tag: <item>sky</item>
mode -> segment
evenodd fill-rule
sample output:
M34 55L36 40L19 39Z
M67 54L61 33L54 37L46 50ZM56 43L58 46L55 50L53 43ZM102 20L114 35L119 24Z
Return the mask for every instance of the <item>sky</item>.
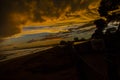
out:
M55 44L59 42L61 40L71 40L75 37L83 38L82 37L88 38L93 32L95 28L93 24L91 22L99 17L99 15L97 11L100 1L100 0L55 0L0 0L0 46L2 49L6 49L16 47L28 47L43 45Z

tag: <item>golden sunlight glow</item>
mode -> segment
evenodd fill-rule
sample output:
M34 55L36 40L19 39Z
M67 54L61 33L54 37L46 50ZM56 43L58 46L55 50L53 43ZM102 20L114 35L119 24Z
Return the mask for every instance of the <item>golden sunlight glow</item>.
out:
M72 25L75 24L79 24L80 27L82 24L89 23L89 22L99 18L99 15L97 11L100 1L100 0L97 1L93 0L72 0L69 2L66 1L68 0L62 1L60 1L60 2L56 0L55 1L49 0L50 1L46 0L41 1L39 0L35 0L31 1L23 0L24 1L20 2L24 4L20 4L19 1L15 3L14 7L16 7L15 10L11 11L10 12L5 20L10 20L9 23L7 22L8 25L10 22L10 25L5 26L5 28L6 32L10 30L6 30L7 28L12 30L15 31L15 30L17 31L13 33L9 32L12 34L7 33L6 35L2 34L3 38L8 40L12 39L24 38L21 36L29 35L29 36L31 40L31 36L30 35L38 34L43 35L40 33L50 34L52 33L57 35L57 33L62 33L62 34L66 33L75 35L77 35L73 33L75 32L69 32L70 24L72 27L71 28L72 30L74 26ZM23 46L31 46L39 44L53 44L60 41L61 39L57 38L59 39L54 39L50 40L43 42L45 41L40 41L32 43L25 45L27 44L20 45ZM84 30L90 29L85 27L83 30ZM43 26L41 27L43 28L39 28L39 27ZM64 37L63 34L62 37ZM29 28L32 27L31 29ZM37 28L35 28L36 26ZM25 39L21 39L23 40ZM9 19L8 18L9 16ZM4 30L4 27L3 28ZM14 40L13 41L14 43Z
M92 14L89 14L88 10L84 9L84 10L75 11L74 14L72 11L70 14L71 16L74 15L79 15L79 17L73 17L75 16L71 17L68 17L66 16L66 12L69 12L71 9L71 7L69 6L65 8L62 12L62 13L59 18L53 17L41 16L41 18L45 20L44 22L40 22L36 21L37 22L32 21L33 17L33 13L35 10L36 2L32 1L34 2L31 2L31 6L30 4L25 4L28 5L30 8L30 12L29 14L25 13L12 13L11 15L14 22L18 23L18 26L23 26L21 27L30 26L44 26L53 25L58 23L73 22L71 21L78 22L87 22L95 19L99 17L98 13L97 12L97 8L99 4L99 2L100 0L96 2L94 2L90 5L88 7L89 11L90 9L91 11L94 15L93 17ZM40 13L45 13L42 11L40 11ZM82 0L81 3L85 1L83 0ZM51 31L52 30L48 31L51 32ZM39 31L42 32L44 31ZM95 10L96 8L96 12Z

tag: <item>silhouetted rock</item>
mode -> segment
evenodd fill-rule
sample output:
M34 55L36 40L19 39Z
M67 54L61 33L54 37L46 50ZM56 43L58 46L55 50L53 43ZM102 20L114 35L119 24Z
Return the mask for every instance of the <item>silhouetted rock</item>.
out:
M78 42L79 40L78 36L77 38L76 36L74 39L75 42Z
M67 45L67 42L63 40L61 42L60 40L60 45Z
M84 38L82 38L78 41L86 41L86 39Z

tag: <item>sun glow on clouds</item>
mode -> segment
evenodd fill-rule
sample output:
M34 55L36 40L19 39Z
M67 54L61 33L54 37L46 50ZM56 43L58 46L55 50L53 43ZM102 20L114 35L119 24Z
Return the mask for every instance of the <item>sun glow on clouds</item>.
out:
M99 1L93 0L63 0L65 1L59 0L41 0L43 1L37 0L33 0L29 1L25 0L14 1L16 2L7 1L8 5L9 4L6 8L4 5L2 6L3 8L4 6L6 11L2 11L2 14L7 13L9 13L4 15L6 16L5 19L6 23L11 25L6 25L1 28L3 29L2 31L0 28L0 38L3 38L8 40L12 39L16 39L26 35L42 34L43 33L55 34L58 35L57 33L64 32L62 33L67 32L68 34L69 30L67 30L71 27L68 27L75 24L79 24L80 27L81 25L89 22L94 20L98 18L99 16L97 12L97 8L99 4ZM6 31L11 33L12 34L7 33L6 35L2 34L1 34L4 30ZM9 8L9 6L11 10L7 10L6 9ZM23 41L24 39L23 40L19 40L19 42ZM6 20L10 20L8 23ZM11 42L15 42L14 40ZM53 41L49 42L52 43L52 42ZM72 33L74 34L73 31ZM9 29L10 27L10 31ZM17 31L18 29L18 33ZM17 32L14 32L15 31Z
M61 23L63 22L70 21L68 22L73 21L85 22L93 20L98 17L97 9L99 2L100 1L96 2L91 2L91 4L87 7L86 5L86 8L88 8L89 9L85 9L84 8L79 10L73 11L72 12L72 7L69 5L67 6L63 9L58 9L54 7L54 3L53 2L47 3L47 5L42 7L44 8L42 9L38 8L40 9L36 10L37 9L36 6L37 8L37 3L36 1L32 1L28 3L25 3L26 7L27 7L27 11L25 13L25 11L21 13L19 11L16 13L12 13L11 15L14 22L19 22L19 23L18 27L19 25L21 26L22 24L22 27L27 26L32 26L30 25L36 26L49 25L61 22ZM45 11L47 6L48 8L48 10L52 10L50 9L49 8L53 8L53 11L50 13L49 14L50 15L45 15L48 14L48 13L47 14L44 10L45 8ZM85 2L87 2L87 0L81 0L80 2L81 4ZM59 14L58 16L60 17L57 17L57 12ZM75 2L79 0L73 0ZM94 16L91 17L91 15L93 15L94 13ZM36 13L34 12L37 11Z
M60 22L62 21L63 22L73 20L71 21L75 20L76 21L79 20L79 22L88 21L93 20L98 17L98 15L96 11L100 0L98 0L96 3L96 0L63 0L57 1L59 0L41 0L43 1L39 0L13 0L0 0L0 4L1 18L1 26L2 28L0 30L0 38L7 37L11 36L15 34L20 33L21 29L22 28L26 26L37 25L35 26L47 25ZM6 31L6 33L5 35L3 31ZM94 14L95 15L91 17L92 14ZM5 25L5 24L9 24L10 25ZM76 18L80 18L78 19L76 20ZM10 31L14 30L13 31L13 32ZM10 30L7 30L8 29Z

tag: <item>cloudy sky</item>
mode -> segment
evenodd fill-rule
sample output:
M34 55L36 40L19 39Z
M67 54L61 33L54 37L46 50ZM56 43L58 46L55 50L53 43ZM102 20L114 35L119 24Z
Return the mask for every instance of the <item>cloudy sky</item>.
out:
M74 37L88 37L93 31L94 27L91 22L99 17L99 15L97 11L98 5L99 7L100 0L56 0L0 0L0 46L5 47L11 46L15 45L14 46L22 43L26 43L28 45L19 45L22 46L32 46L34 42L34 46L39 43L40 44L44 44L46 43L51 44L56 43L63 39L71 39ZM33 42L32 44L30 43Z

